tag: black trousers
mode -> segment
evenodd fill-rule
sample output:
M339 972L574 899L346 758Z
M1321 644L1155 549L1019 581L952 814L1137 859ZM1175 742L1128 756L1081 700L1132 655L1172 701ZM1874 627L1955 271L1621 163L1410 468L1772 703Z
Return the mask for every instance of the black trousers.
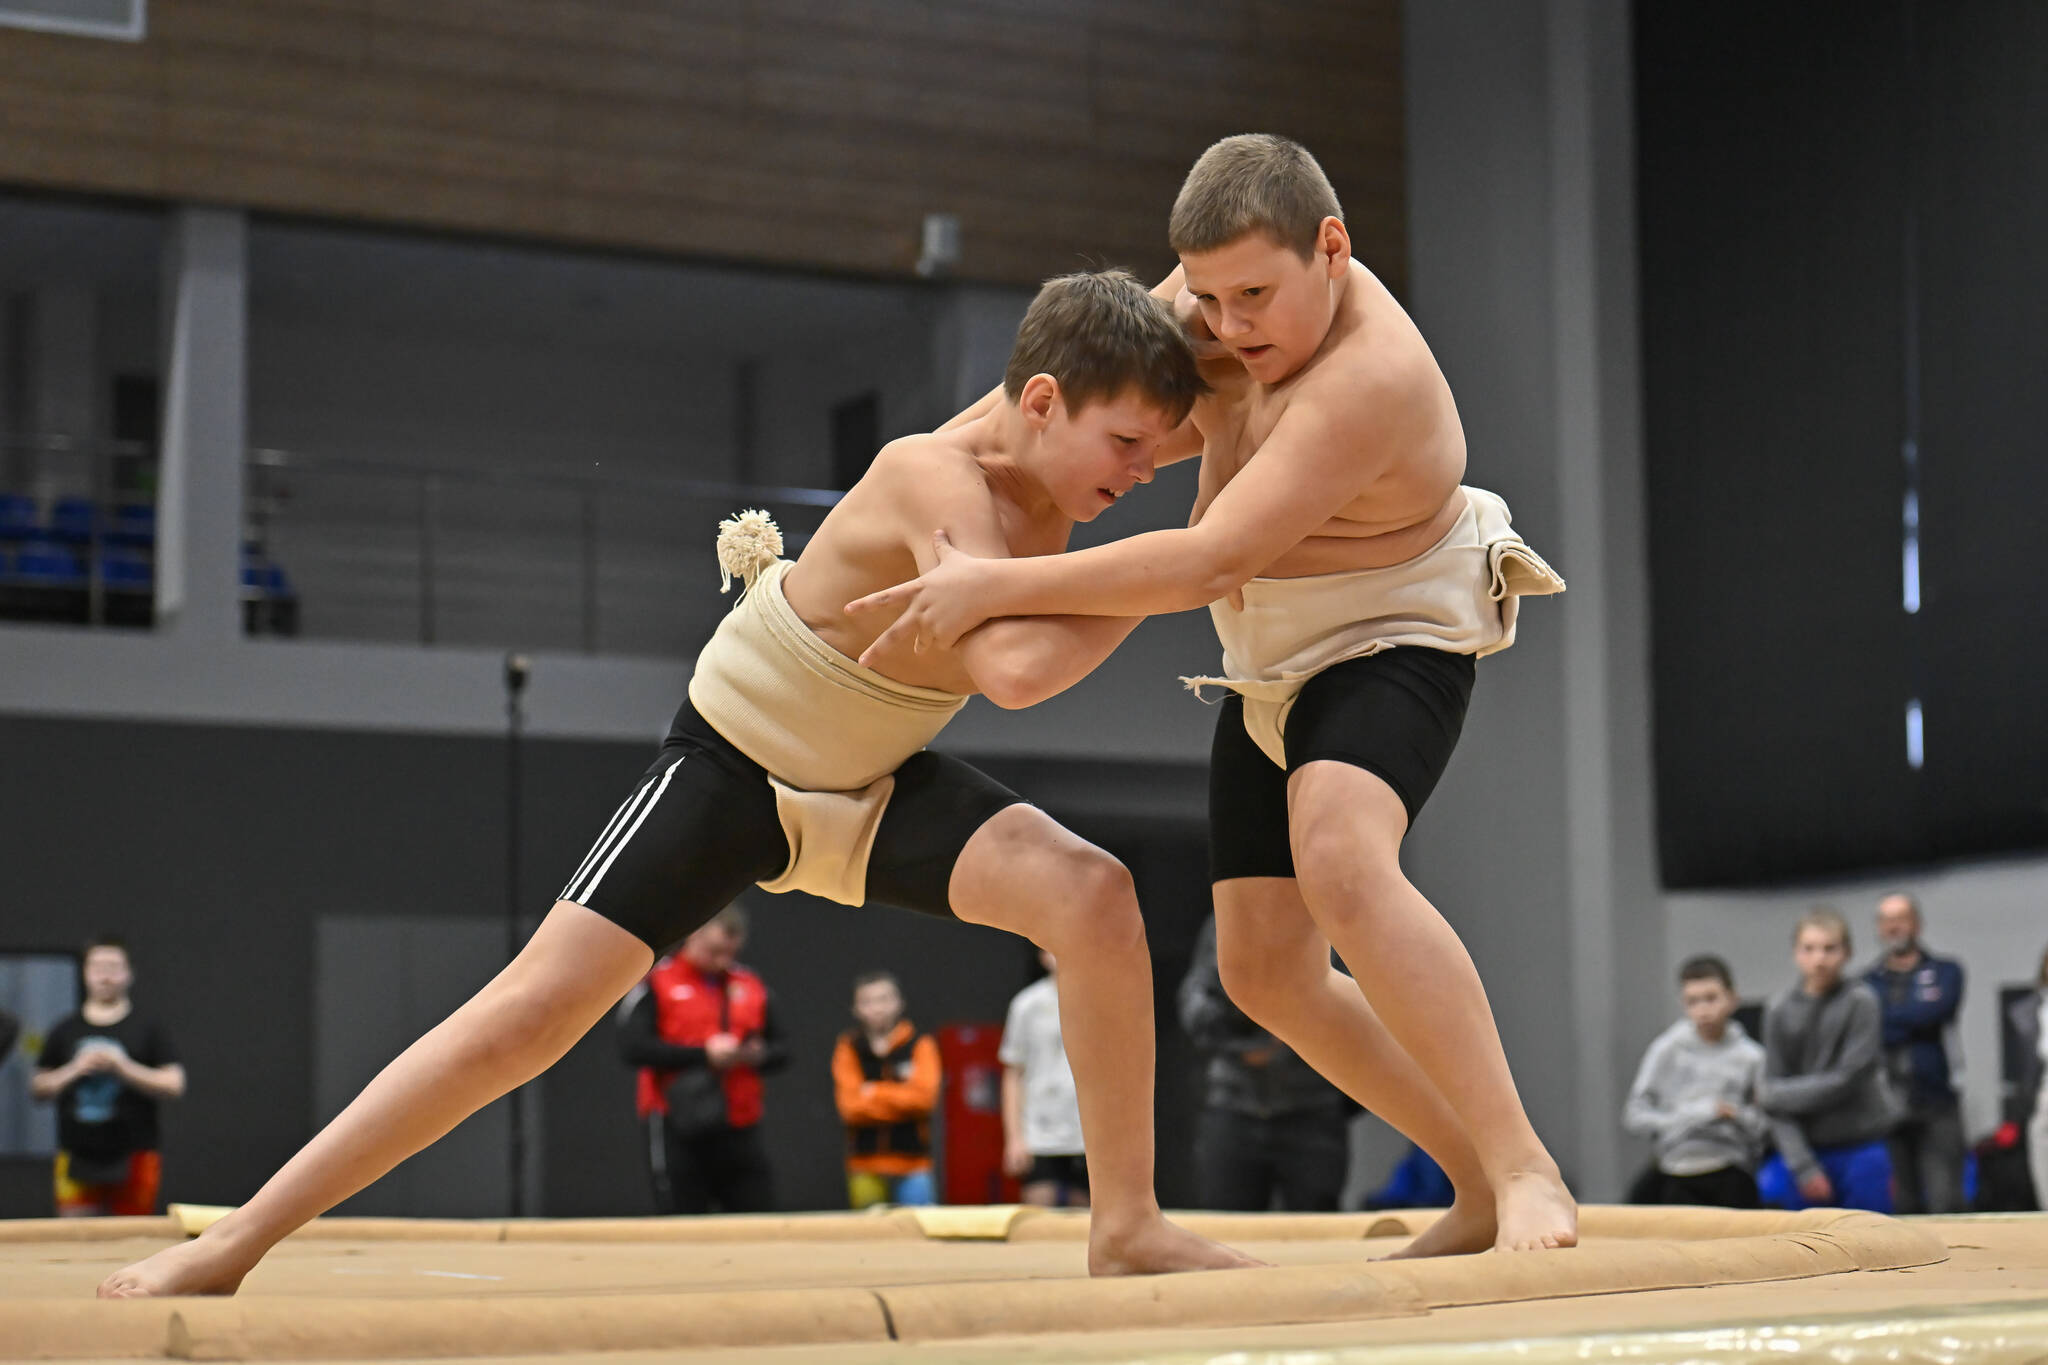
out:
M772 1174L757 1125L741 1128L723 1127L686 1138L671 1129L662 1115L651 1115L646 1121L648 1152L657 1210L662 1213L683 1214L768 1212L774 1209Z
M1289 1212L1335 1212L1346 1180L1349 1152L1347 1115L1336 1109L1261 1118L1212 1106L1201 1113L1196 1148L1201 1207L1213 1210L1263 1212L1272 1208L1275 1195Z
M1729 1167L1692 1176L1676 1176L1665 1173L1653 1162L1636 1180L1629 1191L1628 1202L1635 1204L1697 1205L1749 1209L1762 1207L1754 1176L1739 1167Z
M1967 1147L1959 1101L1952 1098L1945 1102L1934 1102L1914 1110L1894 1129L1888 1140L1894 1176L1895 1213L1904 1214L1951 1214L1965 1212L1962 1177Z

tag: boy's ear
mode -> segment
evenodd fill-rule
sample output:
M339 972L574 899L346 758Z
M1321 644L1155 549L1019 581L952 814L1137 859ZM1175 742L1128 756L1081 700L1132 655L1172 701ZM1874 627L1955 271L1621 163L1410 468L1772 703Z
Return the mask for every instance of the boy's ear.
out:
M1036 430L1041 430L1050 422L1054 409L1061 399L1058 382L1051 374L1041 372L1028 379L1019 393L1019 406L1027 422Z
M1334 280L1346 272L1351 257L1351 245L1346 228L1340 219L1331 216L1323 219L1318 231L1317 250L1325 258L1328 275Z

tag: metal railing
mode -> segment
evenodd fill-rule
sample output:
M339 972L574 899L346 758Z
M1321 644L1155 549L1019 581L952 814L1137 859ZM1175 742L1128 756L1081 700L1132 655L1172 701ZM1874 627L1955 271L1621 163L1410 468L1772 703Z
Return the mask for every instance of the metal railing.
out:
M778 517L789 553L795 554L843 494L836 490L637 475L598 476L551 470L408 465L256 448L248 452L247 515L251 538L296 579L303 608L303 636L396 639L399 620L410 617L409 637L422 644L455 643L668 655L688 649L690 630L715 619L716 599L692 588L709 576L716 522L743 507L762 506ZM353 594L355 611L337 610L335 599ZM406 612L395 601L401 591L412 599Z
M703 589L716 569L712 545L718 521L744 507L764 507L777 517L788 553L795 555L843 493L837 490L644 475L597 475L561 470L408 464L256 447L246 453L242 530L246 559L282 573L295 609L295 633L304 637L681 656L716 619L721 599ZM148 444L36 435L0 437L0 492L29 497L45 513L63 498L87 498L94 510L82 548L87 572L85 623L106 624L109 593L102 568L117 504L155 502L155 452ZM246 629L263 632L261 611L266 589L244 587Z

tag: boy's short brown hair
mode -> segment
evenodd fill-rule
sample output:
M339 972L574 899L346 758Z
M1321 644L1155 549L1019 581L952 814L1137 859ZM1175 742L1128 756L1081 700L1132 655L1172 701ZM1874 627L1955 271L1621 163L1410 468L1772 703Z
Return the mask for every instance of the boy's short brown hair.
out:
M1795 944L1807 928L1818 928L1839 939L1845 954L1853 951L1851 932L1845 918L1832 907L1822 905L1809 910L1796 922L1791 941Z
M1718 981L1720 985L1733 996L1734 990L1731 971L1724 959L1712 954L1703 954L1689 958L1681 965L1678 975L1681 987L1690 982L1708 980Z
M1192 343L1169 309L1127 271L1113 269L1060 276L1047 281L1032 302L1020 326L1004 376L1004 393L1014 403L1031 377L1044 372L1054 378L1070 411L1078 411L1091 402L1112 400L1130 389L1180 424L1207 387L1200 376Z
M1253 232L1263 232L1305 261L1313 256L1320 227L1326 218L1344 216L1335 191L1313 156L1297 142L1272 134L1246 134L1223 138L1205 151L1188 174L1172 208L1168 239L1176 253L1205 252L1224 247Z

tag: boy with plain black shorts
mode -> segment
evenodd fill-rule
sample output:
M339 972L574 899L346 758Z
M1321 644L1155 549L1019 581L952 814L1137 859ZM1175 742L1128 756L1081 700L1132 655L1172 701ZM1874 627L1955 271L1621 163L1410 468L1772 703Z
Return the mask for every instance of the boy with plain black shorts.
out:
M1219 719L1211 767L1211 844L1222 981L1237 1004L1339 1086L1435 1156L1458 1189L1452 1209L1402 1254L1564 1247L1576 1243L1576 1205L1520 1103L1480 979L1458 936L1401 871L1399 845L1447 764L1462 725L1479 659L1513 643L1518 597L1562 591L1563 583L1515 533L1497 495L1461 485L1467 450L1455 403L1426 343L1396 300L1351 253L1336 195L1308 151L1282 137L1247 135L1223 139L1197 161L1176 200L1168 233L1182 264L1160 287L1203 346L1210 389L1159 461L1201 454L1201 476L1191 524L1044 561L995 561L941 543L939 564L916 581L849 603L849 610L901 613L874 648L945 647L986 620L1041 614L1145 615L1209 607L1224 648L1224 675L1188 681L1231 690ZM1357 973L1356 985L1329 965L1332 943ZM994 395L956 421L977 419Z
M646 972L654 958L753 883L858 904L872 900L1020 932L1069 963L1062 1021L1082 1100L1096 1200L1090 1233L1090 1272L1108 1274L1238 1266L1252 1263L1163 1219L1153 1194L1153 1033L1149 959L1131 878L1122 866L967 764L924 748L974 691L1014 709L1063 691L1101 662L1137 623L1096 617L998 623L947 649L870 650L884 619L849 619L840 604L933 564L932 532L944 526L980 554L1057 555L1076 522L1091 520L1152 473L1154 455L1202 389L1191 345L1171 314L1122 271L1051 280L1026 313L1005 378L1005 401L959 429L892 442L814 534L798 562L783 560L774 524L752 512L721 526L719 563L747 588L703 652L663 750L604 830L531 941L499 977L399 1058L249 1202L200 1236L108 1277L102 1296L231 1292L274 1242L451 1129L465 1115L551 1065Z

